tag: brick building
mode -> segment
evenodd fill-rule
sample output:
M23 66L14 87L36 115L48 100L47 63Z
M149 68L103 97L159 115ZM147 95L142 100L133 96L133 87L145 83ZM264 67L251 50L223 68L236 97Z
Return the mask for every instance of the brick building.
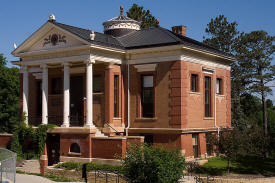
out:
M105 33L100 33L56 22L54 15L50 15L49 20L11 53L21 59L12 63L21 67L20 81L21 85L20 96L20 104L21 110L26 116L26 121L29 125L54 124L58 126L49 132L44 160L49 160L49 165L59 161L90 161L100 159L113 159L111 153L124 153L127 142L141 142L143 136L145 142L178 149L187 157L197 157L204 156L206 152L210 153L211 149L207 148L205 137L207 133L217 132L220 127L231 126L230 69L229 64L235 61L233 57L185 36L186 26L174 26L171 31L158 26L146 29L140 29L140 23L123 15L122 7L120 15L103 23Z

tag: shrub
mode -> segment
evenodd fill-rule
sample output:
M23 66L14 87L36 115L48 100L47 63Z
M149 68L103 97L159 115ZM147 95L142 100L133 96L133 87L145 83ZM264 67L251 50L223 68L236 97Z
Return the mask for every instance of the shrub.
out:
M139 146L135 145L131 146L127 152L126 156L123 160L122 171L123 175L128 178L131 182L136 183L142 183L146 182L155 183L174 183L178 181L183 175L183 171L185 168L185 159L181 155L178 150L168 150L162 147L155 147L145 144Z
M99 164L92 162L88 163L87 164L87 172L95 170L95 169L104 171L117 172L121 169L121 166L115 165ZM55 166L55 168L61 168L67 170L75 170L79 171L83 169L82 168L83 163L71 162L64 162L66 163L61 163Z

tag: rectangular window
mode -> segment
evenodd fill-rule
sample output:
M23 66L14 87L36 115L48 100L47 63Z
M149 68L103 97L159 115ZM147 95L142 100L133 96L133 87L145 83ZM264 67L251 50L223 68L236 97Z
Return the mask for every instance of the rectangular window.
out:
M118 90L119 86L119 77L118 75L114 75L114 117L119 117L118 114L118 98L119 88Z
M192 134L192 142L193 148L194 158L197 158L199 153L198 138L198 134Z
M62 82L61 78L52 78L51 83L51 90L52 92L50 93L55 94L62 94L63 91L62 86Z
M222 94L222 79L221 78L217 78L216 81L216 93L218 94Z
M205 78L205 117L211 117L211 77L207 76Z
M142 102L141 100L142 106L142 117L154 117L154 103L153 105L154 99L154 87L153 76L151 75L145 75L147 76L142 76L141 81L142 79Z
M194 92L198 92L198 75L196 74L191 74L191 91Z
M100 75L94 75L93 78L93 93L101 93L103 90L103 83L105 82L102 82L102 76Z

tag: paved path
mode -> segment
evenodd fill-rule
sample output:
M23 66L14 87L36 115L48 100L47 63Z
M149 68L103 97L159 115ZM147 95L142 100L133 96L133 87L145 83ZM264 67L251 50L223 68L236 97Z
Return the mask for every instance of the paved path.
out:
M16 169L24 172L33 173L40 173L40 165L39 160L24 160L19 167L16 167Z
M61 182L55 182L43 177L39 176L32 175L22 174L16 174L16 183L61 183ZM81 183L79 182L74 182L75 183ZM67 182L63 182L62 183L66 183ZM72 182L70 182L70 183L74 183Z

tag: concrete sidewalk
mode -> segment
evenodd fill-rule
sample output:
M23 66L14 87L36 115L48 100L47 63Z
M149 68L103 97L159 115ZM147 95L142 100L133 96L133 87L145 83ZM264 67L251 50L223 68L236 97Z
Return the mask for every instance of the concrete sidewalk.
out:
M61 183L61 182L55 182L43 177L33 175L21 174L16 174L16 183ZM69 182L72 183L82 183L80 182ZM62 183L66 183L67 182L63 182Z

